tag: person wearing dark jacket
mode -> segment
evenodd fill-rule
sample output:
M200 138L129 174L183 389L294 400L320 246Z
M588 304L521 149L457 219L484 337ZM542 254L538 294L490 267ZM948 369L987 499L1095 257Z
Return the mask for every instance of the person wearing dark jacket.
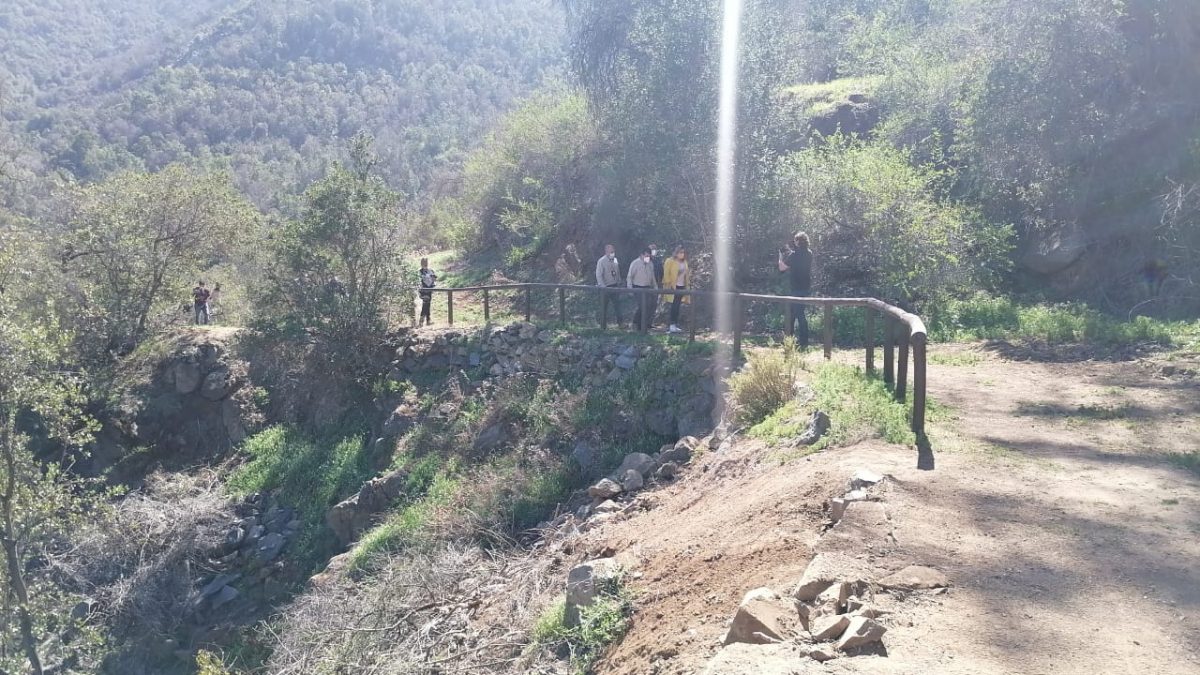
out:
M418 326L423 325L430 325L431 303L432 291L427 289L431 289L436 287L437 275L429 267L428 258L421 258L421 267L419 271L421 308Z
M797 232L790 247L779 252L778 269L788 275L790 295L794 297L807 297L811 292L812 253L809 247L809 238L805 232ZM786 332L796 338L799 346L806 349L809 345L809 330L804 304L789 305Z

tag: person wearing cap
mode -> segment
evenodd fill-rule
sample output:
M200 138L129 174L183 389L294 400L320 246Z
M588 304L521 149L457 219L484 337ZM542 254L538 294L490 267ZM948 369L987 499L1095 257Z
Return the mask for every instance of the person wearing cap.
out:
M652 259L652 250L648 247L642 251L641 256L630 264L627 275L627 286L631 289L659 289L659 284ZM647 294L634 293L638 305L633 320L633 326L636 330L642 326L643 311L651 312L655 298L647 297ZM647 324L650 317L646 316Z

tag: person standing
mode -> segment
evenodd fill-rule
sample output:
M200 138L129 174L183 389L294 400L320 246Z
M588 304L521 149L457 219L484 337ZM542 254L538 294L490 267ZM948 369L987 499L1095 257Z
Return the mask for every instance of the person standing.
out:
M204 280L199 280L197 286L193 288L193 303L194 325L207 325L209 322L208 302L210 297L210 292L206 287Z
M221 283L215 283L211 291L207 304L208 315L210 322L218 315L218 305L221 293Z
M678 291L691 289L691 270L685 247L677 246L673 256L665 261L662 282L663 289L672 289ZM678 323L682 304L691 302L690 296L676 293L665 297L664 301L671 303L669 323L668 333L681 333Z
M631 289L659 289L659 283L656 278L655 267L652 261L652 250L648 247L642 251L642 256L630 264L627 275L627 286ZM658 300L643 293L634 293L637 306L632 325L636 331L641 329L644 314L648 314L645 319L648 326L651 317L648 313L653 310L654 304Z
M649 246L651 253L651 260L654 266L655 272L655 280L659 288L666 288L666 284L664 283L665 265L662 252L655 243L651 243ZM654 319L656 318L659 305L662 300L662 296L654 295L649 322L650 326L654 326Z
M790 293L792 297L807 297L811 292L812 255L808 235L803 232L797 232L790 247L779 252L778 269L788 274ZM806 349L809 345L809 329L804 305L789 304L786 333L795 337L800 347Z
M428 258L422 258L420 262L421 266L419 271L420 287L419 295L421 300L421 310L418 325L430 325L431 321L431 306L432 290L428 290L436 287L437 276L429 266Z
M602 288L619 288L621 279L618 261L615 254L615 247L609 243L605 248L605 254L598 259L595 272L597 285ZM619 293L611 292L601 292L602 298L602 312L606 312L610 302L613 306L618 327L621 323L621 314Z

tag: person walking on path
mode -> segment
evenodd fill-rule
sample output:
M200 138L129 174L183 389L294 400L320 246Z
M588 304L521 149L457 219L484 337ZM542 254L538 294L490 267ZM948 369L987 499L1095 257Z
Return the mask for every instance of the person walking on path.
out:
M658 248L657 244L651 243L649 246L651 253L651 260L654 266L655 274L654 276L659 288L667 288L664 282L665 264L662 251ZM653 327L659 305L662 300L661 296L655 295L652 304L649 325Z
M197 286L193 288L193 312L195 325L207 325L209 322L209 317L208 302L211 296L210 292L206 287L204 280L199 280Z
M665 261L661 288L679 291L691 289L691 270L685 247L677 246L673 256ZM664 301L671 304L669 319L670 323L668 333L677 333L682 332L678 325L681 307L684 303L691 304L691 297L679 294L665 296Z
M627 275L627 286L631 289L659 289L659 283L656 278L651 249L648 247L642 251L642 256L630 264ZM649 313L657 300L644 293L634 293L635 299L638 304L633 320L634 329L642 328L643 316L648 326L651 317Z
M619 288L621 279L619 265L613 244L607 244L605 248L605 253L596 263L596 277L597 285L602 288ZM612 304L618 326L621 324L621 314L619 294L614 292L602 292L602 312L606 312L610 303Z
M778 269L788 274L790 294L795 297L807 297L811 292L812 253L809 247L809 238L805 232L797 232L794 236L792 244L785 250L781 250L779 254ZM806 349L809 345L809 328L804 304L789 305L787 321L786 333L795 337L800 347Z
M418 326L424 325L428 326L431 322L431 306L432 290L426 290L436 288L437 276L429 266L428 258L422 258L420 262L421 266L419 271L420 287L419 295L421 300L421 308Z

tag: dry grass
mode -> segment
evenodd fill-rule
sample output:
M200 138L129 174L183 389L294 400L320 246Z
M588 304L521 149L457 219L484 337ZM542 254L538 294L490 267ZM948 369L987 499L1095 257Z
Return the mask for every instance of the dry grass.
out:
M305 675L316 672L352 672L364 675L464 672L510 673L555 672L552 659L543 659L530 634L544 598L562 582L561 574L552 574L552 557L508 547L488 551L476 545L447 543L384 559L371 566L378 571L362 581L343 578L304 594L285 610L279 622L263 628L274 651L265 671L279 675Z

